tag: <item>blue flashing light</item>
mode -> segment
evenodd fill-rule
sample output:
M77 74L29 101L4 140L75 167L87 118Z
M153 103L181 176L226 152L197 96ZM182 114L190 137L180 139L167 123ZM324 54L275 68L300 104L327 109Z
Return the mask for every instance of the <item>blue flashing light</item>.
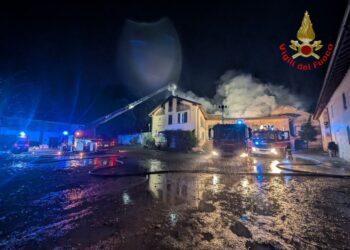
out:
M22 130L19 134L21 138L25 138L26 137L26 133L23 131Z
M259 145L259 142L257 141L256 140L255 145Z
M66 136L68 135L68 131L63 131L62 134Z
M237 122L237 124L242 125L240 124L244 124L244 120L240 119L238 119Z

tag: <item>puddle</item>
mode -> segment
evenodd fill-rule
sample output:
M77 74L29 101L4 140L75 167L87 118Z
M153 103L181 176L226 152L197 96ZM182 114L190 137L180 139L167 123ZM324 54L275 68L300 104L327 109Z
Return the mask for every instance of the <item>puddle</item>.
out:
M166 165L165 163L157 159L146 159L148 160L143 160L139 161L140 166L142 167L146 170L150 172L162 170L164 170Z

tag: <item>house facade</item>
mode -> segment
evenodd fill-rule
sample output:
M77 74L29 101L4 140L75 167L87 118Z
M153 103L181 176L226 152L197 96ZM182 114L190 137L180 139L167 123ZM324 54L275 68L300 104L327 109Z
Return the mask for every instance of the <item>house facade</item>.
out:
M346 12L330 63L328 67L316 108L314 118L319 119L321 128L323 149L326 150L329 142L334 141L339 146L339 156L345 160L350 161L350 23L349 18L350 2L348 5Z
M204 143L207 139L207 131L205 126L206 114L203 109L201 104L182 98L175 96L170 96L162 103L155 108L150 114L152 121L152 127L151 131L154 138L159 141L161 136L160 133L167 130L178 130L193 131L200 144Z
M156 142L160 142L162 137L162 132L168 130L180 130L193 131L199 142L199 146L203 146L206 142L210 142L213 136L213 127L218 124L222 124L222 119L221 115L211 114L207 114L200 103L189 100L176 96L170 96L153 110L150 114L152 122L152 136L155 138ZM306 112L298 110L292 107L286 107L283 109L277 110L269 116L264 117L244 118L224 118L224 124L233 124L241 120L250 128L254 130L268 127L272 127L275 129L289 132L293 139L297 136L302 124L307 122L311 115ZM311 145L309 146L320 147L321 143L321 139L309 144ZM317 120L312 120L312 124L317 128L319 128L319 124Z

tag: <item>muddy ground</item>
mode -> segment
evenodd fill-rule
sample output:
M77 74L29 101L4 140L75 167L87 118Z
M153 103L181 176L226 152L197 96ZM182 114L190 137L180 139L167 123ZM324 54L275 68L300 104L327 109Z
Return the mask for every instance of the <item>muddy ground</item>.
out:
M53 157L27 157L1 161L0 172L0 248L7 249L347 249L350 238L350 179L291 175L287 172L276 168L275 159L255 158L248 164L237 158L213 159L205 154L180 154L132 148L128 148L106 155L95 156ZM108 167L100 173L133 173L147 170L152 171L172 169L192 169L203 170L203 173L172 173L120 178L102 178L89 175L89 171L100 167ZM206 173L216 169L226 174Z

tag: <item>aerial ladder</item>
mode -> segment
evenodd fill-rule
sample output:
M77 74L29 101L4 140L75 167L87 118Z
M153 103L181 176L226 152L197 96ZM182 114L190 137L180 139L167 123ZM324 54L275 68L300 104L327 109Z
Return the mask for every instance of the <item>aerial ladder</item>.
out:
M134 108L142 103L164 91L170 91L174 95L177 88L176 84L172 83L159 89L158 90L131 103L125 106L99 118L85 125L74 133L74 146L77 151L82 151L77 146L77 142L85 144L95 138L96 134L96 128L101 125L108 122L113 119L117 117ZM92 151L94 150L89 150Z
M124 107L114 111L111 113L97 119L93 121L86 125L87 128L95 128L101 125L130 110L134 108L145 101L146 101L156 95L166 90L170 91L174 96L177 86L174 84L170 84L170 85L163 87L152 93L138 100L131 103Z

